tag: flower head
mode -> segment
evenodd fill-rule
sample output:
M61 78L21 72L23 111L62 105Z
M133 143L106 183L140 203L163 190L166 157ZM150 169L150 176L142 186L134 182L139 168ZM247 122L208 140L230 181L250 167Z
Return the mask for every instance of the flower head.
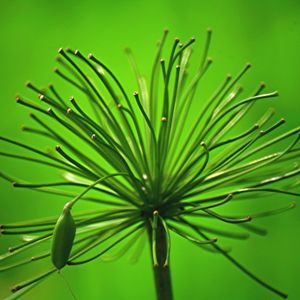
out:
M39 100L35 103L18 96L17 102L31 110L30 116L38 127L23 127L24 131L49 140L55 151L45 152L33 146L2 136L0 140L23 150L20 154L1 152L2 156L29 161L33 164L56 169L63 175L63 180L52 182L37 182L29 183L12 177L2 172L1 177L13 183L15 188L27 188L69 199L62 206L62 216L2 225L1 230L4 235L15 234L24 236L24 242L11 248L0 256L3 270L20 267L37 260L49 260L50 267L46 272L13 287L12 291L17 293L33 286L49 275L66 266L74 266L107 257L108 253L118 245L124 245L117 257L122 255L132 244L137 243L143 234L148 234L155 268L168 268L170 256L170 246L171 232L206 250L224 255L238 268L263 286L282 297L287 296L260 279L232 257L227 248L222 246L222 238L245 239L252 233L264 235L265 230L252 224L257 218L279 213L294 207L294 203L249 215L225 214L219 210L237 201L250 201L255 198L277 193L293 196L300 196L295 190L300 169L296 162L299 155L299 127L282 134L275 134L285 122L283 118L273 121L274 111L270 109L258 116L256 122L245 130L245 125L240 126L242 119L251 112L252 107L279 95L277 91L264 93L265 85L261 83L254 92L248 93L239 86L239 81L251 67L248 63L235 77L227 76L205 103L198 90L212 63L208 55L211 33L209 29L202 57L194 75L189 75L194 38L182 44L179 39L175 39L169 53L164 52L167 34L166 30L158 46L150 78L146 80L139 71L130 50L126 50L137 78L138 91L129 93L113 72L101 61L91 54L87 57L77 50L59 49L58 67L55 71L68 85L74 96L66 98L66 90L60 91L51 84L48 89L40 89L31 83L27 83L27 87L37 94ZM6 260L43 243L47 251L13 264L7 264ZM88 211L78 211L76 204L79 200L94 203L95 209ZM208 219L224 223L224 228L214 227ZM72 193L65 188L74 187Z

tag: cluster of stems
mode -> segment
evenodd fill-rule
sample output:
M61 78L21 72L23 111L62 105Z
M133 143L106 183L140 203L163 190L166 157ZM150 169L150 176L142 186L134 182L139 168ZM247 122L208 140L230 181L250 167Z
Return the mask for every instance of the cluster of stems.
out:
M24 188L59 196L67 201L60 218L56 216L0 225L1 234L22 236L23 242L13 246L0 256L1 271L24 266L30 263L42 261L50 265L46 271L12 287L15 297L19 297L51 274L68 266L72 267L99 259L110 260L119 258L132 250L132 261L137 261L147 237L150 244L158 300L173 300L170 270L171 236L177 235L207 251L221 254L240 270L262 286L284 298L288 296L255 275L232 256L229 248L222 246L222 239L246 240L250 234L265 235L267 230L253 223L255 219L281 213L295 207L295 202L246 215L240 214L234 210L229 216L221 209L233 207L235 201L254 201L276 194L298 197L297 187L300 169L297 163L300 151L298 146L300 127L282 133L280 128L285 122L283 118L273 120L274 110L270 109L258 116L256 122L247 128L240 125L243 118L262 101L269 101L278 95L277 91L264 93L265 84L261 84L247 95L239 83L251 67L247 63L236 76L229 75L213 90L209 99L203 99L202 79L208 75L212 60L208 55L212 31L208 30L202 57L195 71L191 67L193 38L184 43L175 38L169 53L165 53L168 31L164 31L162 39L159 43L149 80L140 73L131 50L125 50L137 79L137 91L130 94L110 68L92 54L86 56L77 50L59 48L58 67L54 72L68 84L71 94L66 95L67 90L59 91L52 84L46 89L41 89L28 82L27 87L38 96L38 103L18 96L17 103L31 110L30 116L36 126L22 126L23 131L48 140L53 150L44 151L34 146L0 135L0 141L23 151L18 153L1 151L0 156L25 161L33 165L56 169L63 179L46 182L28 182L0 171L0 177L12 183L15 188ZM44 244L44 252L39 252L25 259L6 263L21 253L32 250ZM91 202L91 210L77 212L75 205L79 201ZM223 224L222 228L212 226L208 219Z

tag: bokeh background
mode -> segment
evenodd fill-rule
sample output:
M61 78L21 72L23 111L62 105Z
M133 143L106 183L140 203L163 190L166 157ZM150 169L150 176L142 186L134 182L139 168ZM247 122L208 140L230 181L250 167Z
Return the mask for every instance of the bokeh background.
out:
M172 38L179 36L183 41L192 36L196 37L200 48L205 39L205 31L208 26L214 29L213 42L210 53L215 62L211 71L212 77L218 79L229 72L236 73L249 60L254 68L243 82L252 90L261 79L267 83L269 92L278 88L281 97L273 103L279 115L288 118L287 129L299 125L300 99L300 2L296 0L281 1L277 0L245 1L237 0L219 1L215 0L205 1L188 0L116 1L16 0L0 0L0 123L0 134L31 142L31 137L20 132L20 125L28 121L28 111L16 105L14 100L17 93L27 94L24 84L28 79L42 86L57 80L51 69L56 65L54 60L59 46L77 48L86 53L93 52L115 71L131 92L135 90L136 86L123 50L127 45L132 48L143 73L149 72L154 55L155 45L165 27L170 29ZM250 280L221 256L209 254L181 239L172 239L172 271L175 296L177 300L218 299L276 299L276 297ZM299 208L285 214L259 222L269 228L269 235L263 238L254 237L247 241L231 243L235 256L268 282L289 293L290 299L300 299L300 237L300 212ZM66 268L63 272L78 299L155 299L149 251L146 247L139 262L132 266L126 257L117 262L107 263L97 262L77 268ZM58 214L65 200L25 190L15 190L6 182L0 181L0 223L34 217ZM58 275L53 275L23 299L73 299L64 280ZM0 169L25 179L43 179L50 176L47 170L35 168L28 164L1 158ZM11 285L34 273L34 267L22 268L0 275L0 298L7 296ZM3 253L13 240L0 237L0 248ZM8 149L1 143L0 149Z

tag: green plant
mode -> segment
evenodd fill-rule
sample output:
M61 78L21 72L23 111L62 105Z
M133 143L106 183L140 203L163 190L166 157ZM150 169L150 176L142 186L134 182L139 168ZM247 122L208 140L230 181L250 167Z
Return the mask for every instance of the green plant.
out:
M1 263L22 252L52 240L52 249L16 263L3 265L1 271L25 265L34 261L52 259L53 266L43 273L11 288L17 298L50 275L67 266L71 267L93 261L120 244L124 246L116 256L121 256L144 234L148 234L152 256L157 295L158 300L173 300L170 270L170 232L176 234L206 250L222 254L244 273L264 287L286 299L286 294L264 282L236 260L211 234L236 239L248 239L248 233L214 227L206 223L207 219L233 224L240 229L264 235L264 230L251 223L253 219L280 213L294 207L295 203L246 216L224 215L216 210L237 200L248 200L274 193L300 196L291 189L297 187L293 180L300 172L299 166L286 163L296 161L300 151L296 146L299 139L299 127L274 137L270 137L284 122L283 118L271 124L274 110L268 110L260 116L255 124L245 131L237 133L238 125L255 103L278 96L278 92L262 93L266 85L262 84L247 98L241 98L242 88L236 84L251 66L246 65L236 77L227 76L203 107L199 109L197 89L201 80L213 61L207 57L212 33L209 29L200 65L191 79L187 76L194 38L184 44L175 39L167 60L161 59L167 35L166 30L159 44L152 71L149 86L137 68L130 50L126 50L136 75L139 91L130 96L113 72L94 56L85 57L78 51L60 49L58 61L63 69L55 69L56 73L67 82L78 96L70 98L70 104L52 84L45 90L39 89L31 83L27 84L28 88L37 93L41 102L51 107L47 109L42 105L18 97L16 102L38 113L29 115L40 128L24 127L25 131L47 138L60 144L55 147L56 152L44 152L32 146L1 136L2 141L18 147L35 155L31 156L1 152L2 156L24 160L63 171L64 181L44 183L29 183L18 180L2 172L1 177L13 183L15 188L27 188L73 199L65 205L61 216L10 224L1 225L1 233L5 235L26 235L26 241L13 247L0 256ZM92 202L99 205L99 209L74 213L74 206L79 200ZM84 190L79 194L64 190L65 186L79 187ZM90 107L84 106L82 102L85 96ZM289 144L276 148L290 139ZM75 135L73 141L67 134ZM194 109L200 110L195 116ZM87 197L87 192L94 192Z

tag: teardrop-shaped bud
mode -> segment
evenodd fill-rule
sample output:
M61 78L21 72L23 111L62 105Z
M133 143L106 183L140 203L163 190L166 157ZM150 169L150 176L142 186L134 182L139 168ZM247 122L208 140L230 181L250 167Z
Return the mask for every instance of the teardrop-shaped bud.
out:
M52 243L51 256L52 262L57 269L59 270L64 267L67 263L70 255L74 240L76 231L76 226L73 218L71 214L71 207L67 204L64 209L57 221L54 229Z

